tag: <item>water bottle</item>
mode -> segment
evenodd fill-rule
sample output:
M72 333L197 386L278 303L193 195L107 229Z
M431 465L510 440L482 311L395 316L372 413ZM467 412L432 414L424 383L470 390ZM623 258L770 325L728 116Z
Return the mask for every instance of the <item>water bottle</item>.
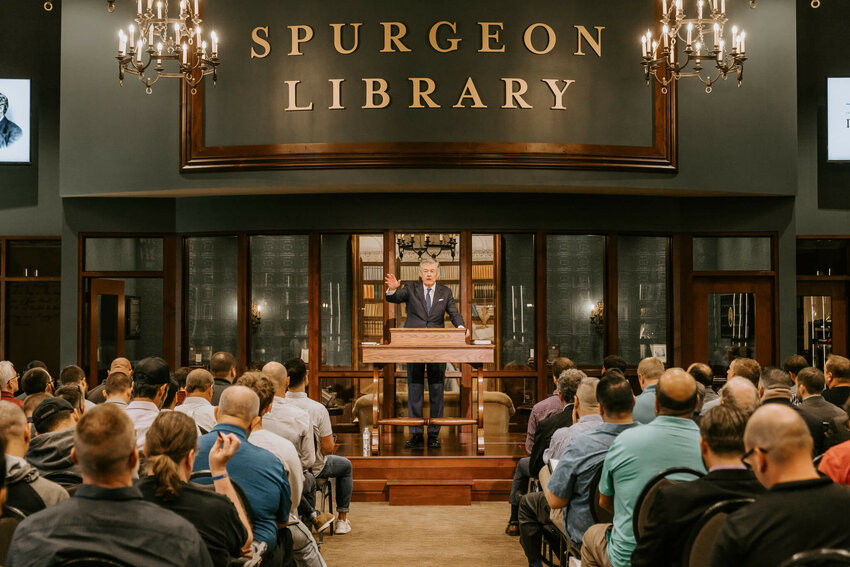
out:
M370 427L366 426L364 429L362 435L362 452L363 456L371 456L371 434Z

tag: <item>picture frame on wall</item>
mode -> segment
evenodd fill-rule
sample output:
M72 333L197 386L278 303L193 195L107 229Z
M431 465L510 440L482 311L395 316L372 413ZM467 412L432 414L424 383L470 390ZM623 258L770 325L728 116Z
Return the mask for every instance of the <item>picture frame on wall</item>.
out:
M0 164L30 164L31 158L31 81L27 79L12 79L0 78Z
M662 344L650 344L651 355L655 358L659 359L662 363L667 364L667 345L662 343Z
M125 305L125 339L141 339L141 297L137 296L125 296Z

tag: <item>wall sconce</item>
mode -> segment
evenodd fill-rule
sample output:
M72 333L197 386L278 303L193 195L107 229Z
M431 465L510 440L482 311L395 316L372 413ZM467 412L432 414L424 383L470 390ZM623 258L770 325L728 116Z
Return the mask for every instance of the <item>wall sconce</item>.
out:
M253 303L251 305L250 319L250 323L252 331L256 331L260 325L262 321L262 306L257 304Z
M604 334L605 327L604 314L604 302L601 300L594 305L591 301L590 306L591 313L590 316L590 321L599 335Z

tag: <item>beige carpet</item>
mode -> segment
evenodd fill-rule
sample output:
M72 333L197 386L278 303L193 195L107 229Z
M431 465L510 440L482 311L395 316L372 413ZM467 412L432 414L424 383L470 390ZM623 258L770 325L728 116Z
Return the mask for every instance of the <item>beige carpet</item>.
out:
M504 531L509 515L509 505L505 502L477 502L469 506L390 506L385 503L368 503L356 502L351 505L352 533L340 536L325 537L322 552L329 567L475 567L526 566L527 562L519 544L518 538L505 535Z

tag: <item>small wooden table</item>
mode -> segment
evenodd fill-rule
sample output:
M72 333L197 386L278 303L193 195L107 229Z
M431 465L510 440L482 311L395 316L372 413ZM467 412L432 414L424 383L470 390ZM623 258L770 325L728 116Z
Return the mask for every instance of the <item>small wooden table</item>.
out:
M425 426L429 425L450 426L477 426L477 453L484 454L484 392L483 365L494 361L494 345L470 345L466 343L466 330L447 328L391 328L390 333L390 345L362 345L362 362L373 364L373 377L374 391L371 445L371 455L378 455L380 451L382 428L392 426ZM397 418L391 417L380 419L380 398L383 392L382 373L385 364L406 363L447 363L466 363L477 369L477 380L478 398L477 418Z

